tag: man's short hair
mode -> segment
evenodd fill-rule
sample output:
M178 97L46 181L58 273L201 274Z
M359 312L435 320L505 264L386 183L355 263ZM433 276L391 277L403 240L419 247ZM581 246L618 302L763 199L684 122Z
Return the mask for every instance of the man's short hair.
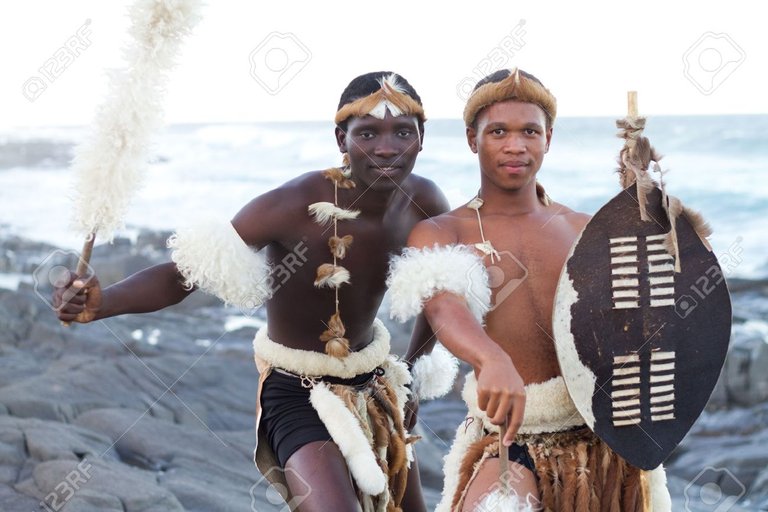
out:
M477 116L483 109L495 103L510 100L532 103L540 107L545 112L547 128L552 126L556 117L557 109L556 99L540 80L531 74L516 68L511 70L507 69L499 70L481 79L476 85L466 104L463 117L467 127L475 127Z

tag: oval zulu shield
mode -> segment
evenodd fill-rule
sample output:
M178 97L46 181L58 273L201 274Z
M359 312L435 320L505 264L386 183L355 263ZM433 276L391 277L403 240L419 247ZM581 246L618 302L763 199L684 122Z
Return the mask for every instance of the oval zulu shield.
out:
M560 278L554 308L554 329L559 362L571 396L588 426L616 452L638 468L651 469L662 463L679 443L703 410L718 378L727 352L731 325L731 307L727 286L715 256L702 242L684 215L679 215L676 224L681 270L675 273L674 259L666 250L663 241L671 226L662 205L661 192L655 187L647 196L650 221L640 220L636 186L630 186L601 208L587 225L573 248Z

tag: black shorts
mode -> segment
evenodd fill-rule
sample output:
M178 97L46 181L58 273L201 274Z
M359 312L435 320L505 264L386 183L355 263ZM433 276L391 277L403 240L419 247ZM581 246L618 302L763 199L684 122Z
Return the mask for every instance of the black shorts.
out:
M302 386L302 381L298 376L288 375L274 369L263 383L261 391L261 426L264 430L269 444L283 469L287 461L298 449L312 442L319 441L331 441L331 436L310 402L310 389ZM371 381L375 374L371 372L348 379L326 377L321 380L330 384L340 384L354 386L362 386Z

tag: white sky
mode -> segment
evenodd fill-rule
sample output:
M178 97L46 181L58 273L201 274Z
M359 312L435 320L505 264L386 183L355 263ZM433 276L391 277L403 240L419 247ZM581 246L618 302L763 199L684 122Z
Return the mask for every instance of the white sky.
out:
M645 1L625 6L623 2L420 2L416 1L360 2L257 1L209 0L200 25L184 46L182 59L171 77L165 106L167 122L247 122L277 120L331 120L342 89L356 74L389 68L405 76L421 95L429 118L460 118L463 103L456 91L461 81L474 82L493 68L518 66L537 75L558 97L560 115L623 115L626 108L626 90L638 89L642 115L691 114L768 113L765 63L768 37L760 2ZM126 41L125 1L57 0L4 3L0 24L3 61L0 82L0 127L87 124L105 93L104 69L122 66L120 48ZM289 66L283 77L293 76L276 94L270 94L251 75L249 55L267 38L258 55L275 69L281 70L279 45L294 45L293 57L306 57L296 40L312 54L304 65ZM90 44L51 81L40 70L88 19ZM516 30L521 47L510 59L497 49L504 39ZM32 103L23 94L23 85L35 76L47 87ZM286 40L269 36L273 31L291 35ZM282 74L262 67L272 80ZM687 74L683 66L687 51L691 65ZM490 54L496 63L482 65Z

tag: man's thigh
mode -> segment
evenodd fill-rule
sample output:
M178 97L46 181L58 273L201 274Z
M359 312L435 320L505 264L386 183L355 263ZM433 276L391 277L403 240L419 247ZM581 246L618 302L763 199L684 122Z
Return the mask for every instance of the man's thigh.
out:
M500 489L500 463L498 458L489 458L484 461L475 478L470 485L465 498L462 510L467 512L476 511L483 501L491 493ZM510 461L509 465L511 478L509 478L511 492L517 495L520 503L526 503L530 495L532 504L539 504L538 488L535 475L530 470L519 464Z
M286 480L292 492L297 496L303 493L298 499L294 500L300 512L326 512L331 510L341 512L360 512L360 507L345 460L337 445L331 441L315 441L303 446L291 455L286 464L285 469Z

